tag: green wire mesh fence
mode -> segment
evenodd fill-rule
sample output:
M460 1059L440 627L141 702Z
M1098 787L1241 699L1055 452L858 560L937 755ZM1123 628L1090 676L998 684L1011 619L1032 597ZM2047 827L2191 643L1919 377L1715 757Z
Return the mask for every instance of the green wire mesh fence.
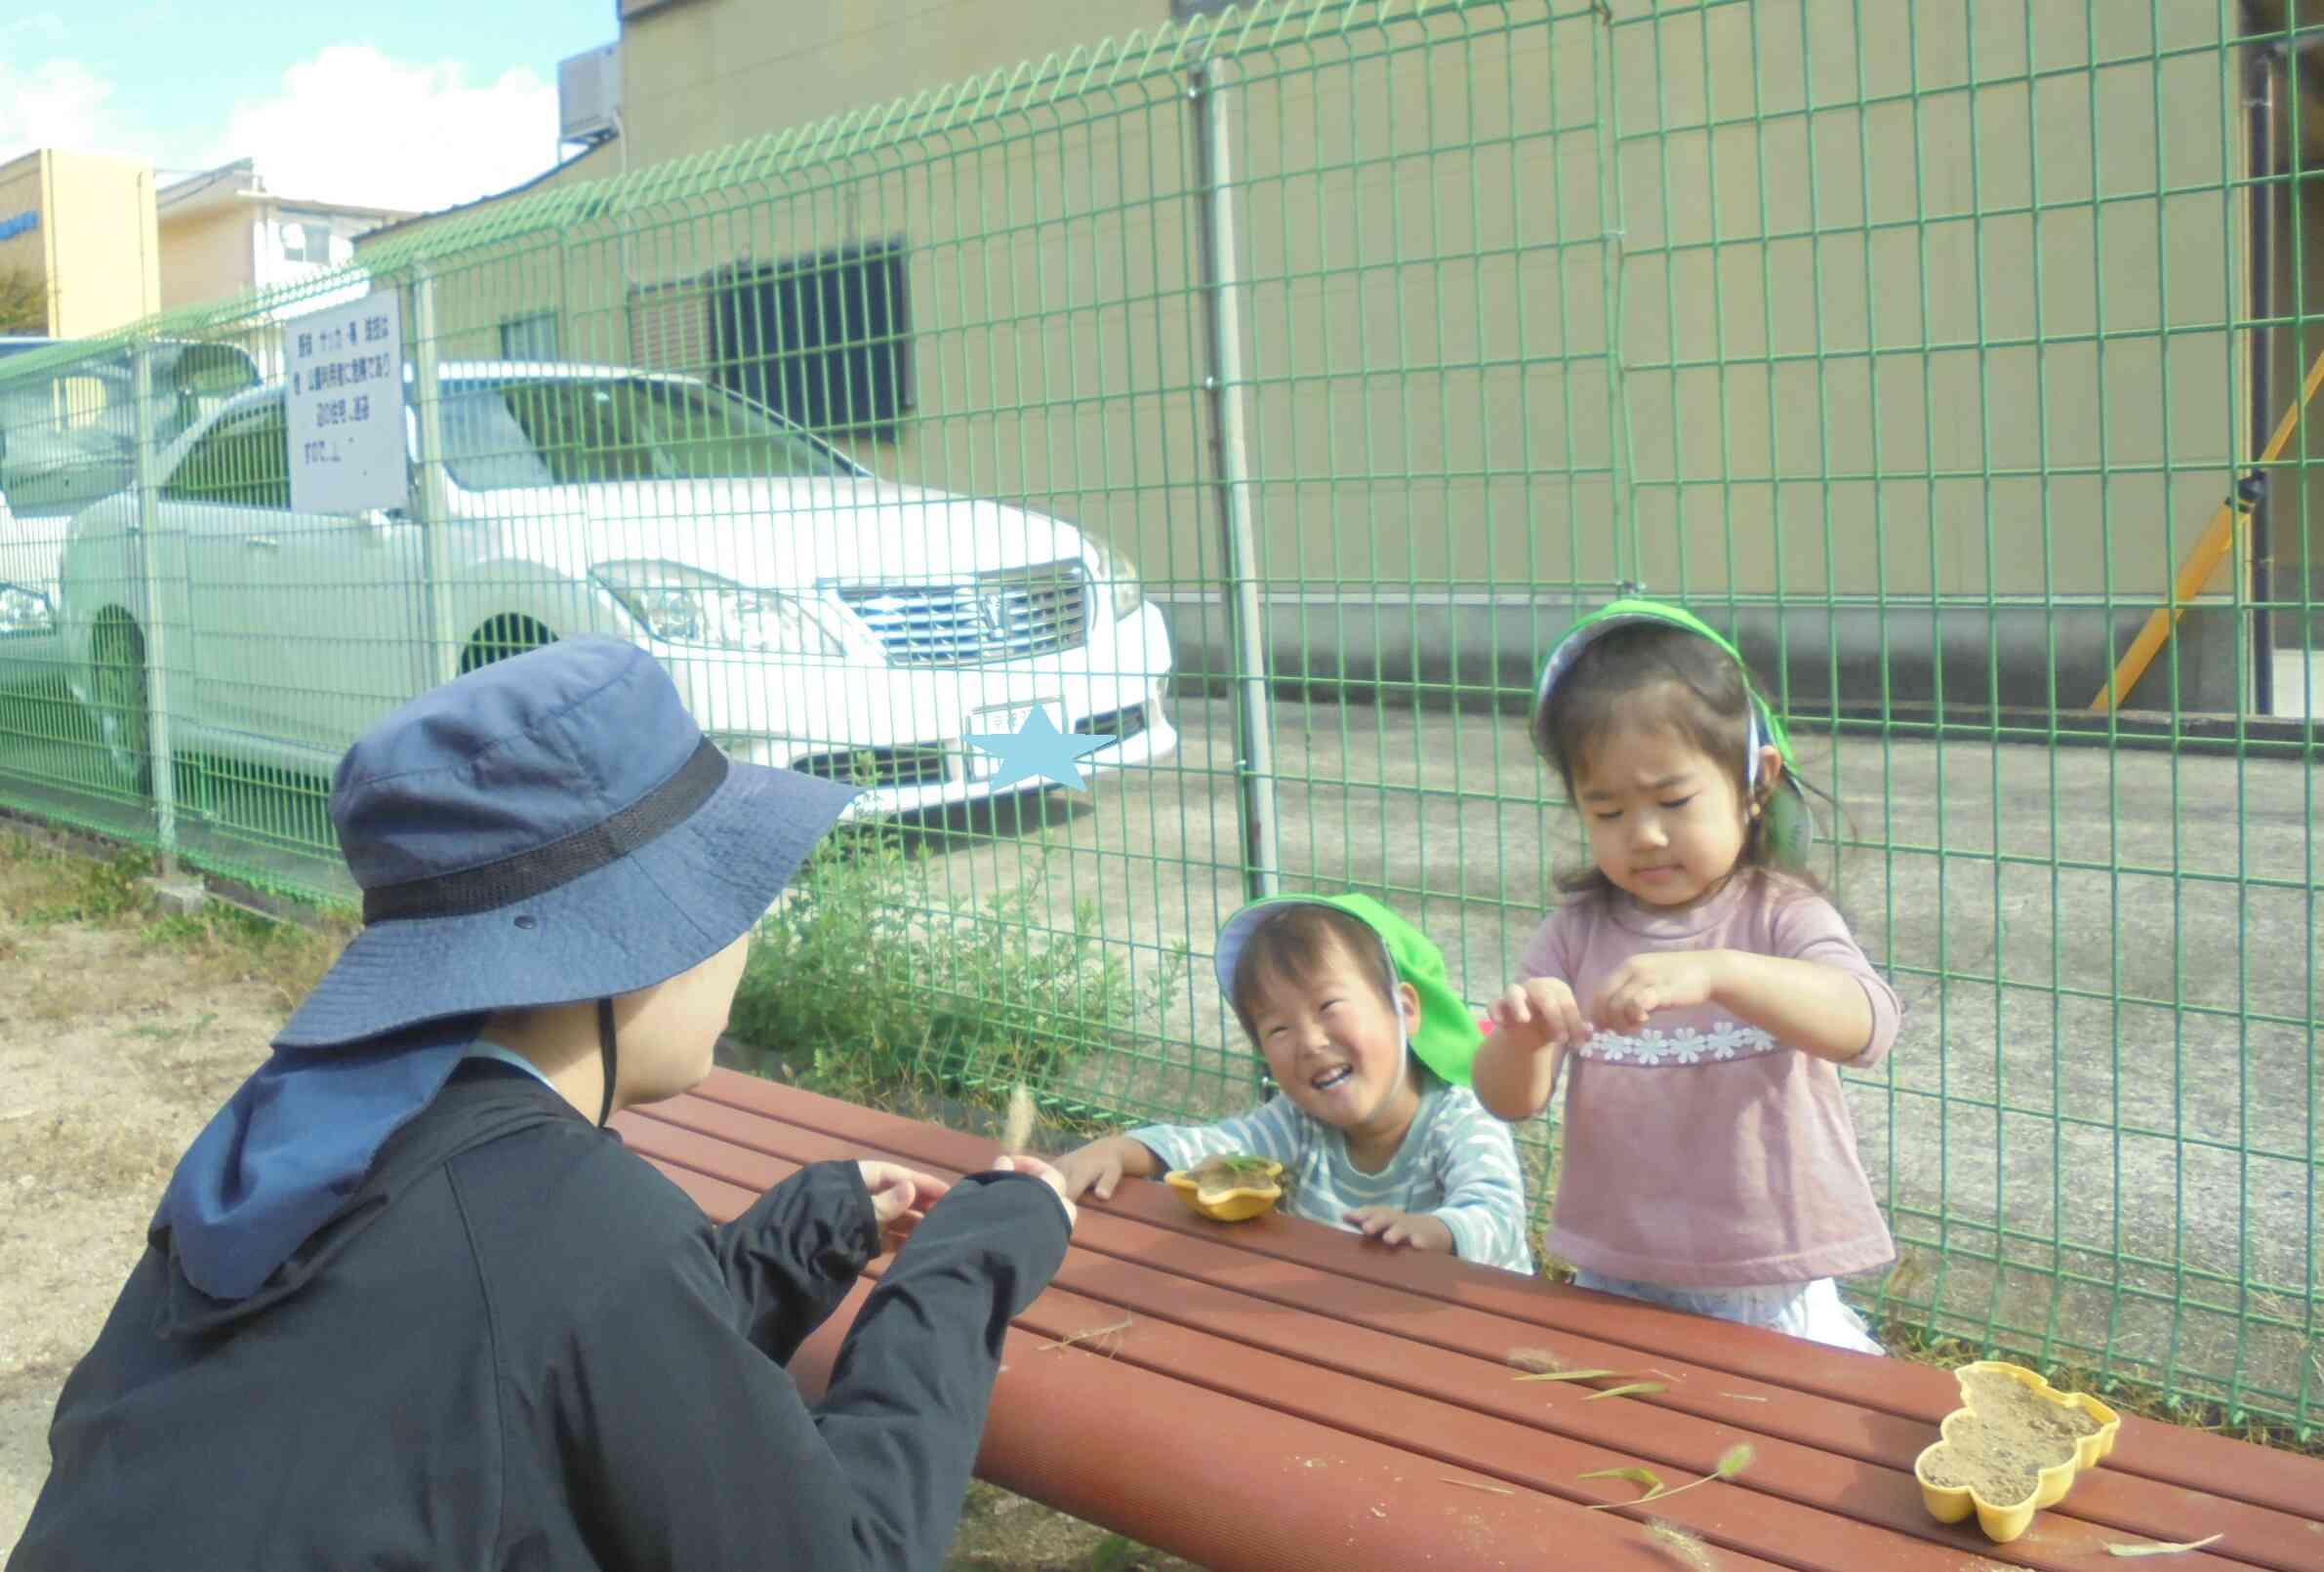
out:
M734 753L863 783L863 818L908 837L825 870L818 899L865 920L794 942L921 1023L966 1024L929 1063L967 1086L1030 1075L1059 1104L1101 1116L1207 1115L1248 1101L1255 1069L1203 964L1220 920L1255 892L1356 887L1381 894L1441 941L1469 998L1494 994L1581 843L1521 723L1539 654L1576 613L1638 582L1732 630L1775 690L1842 821L1828 827L1835 890L1910 1010L1897 1052L1849 1095L1904 1259L1858 1299L1935 1329L2308 1427L2324 1394L2316 1225L2316 545L2304 423L2265 445L2309 380L2299 36L2213 5L1912 6L1901 0L1511 2L1231 10L600 183L565 181L370 236L350 268L0 364L0 802L257 882L342 897L324 804L337 751L395 702L483 662L586 630L637 640L667 661L706 729ZM1081 748L1091 790L1033 790L969 736L1014 733L1038 712ZM2170 634L2141 670L2116 669L2158 608ZM1524 1131L1545 1207L1555 1127Z

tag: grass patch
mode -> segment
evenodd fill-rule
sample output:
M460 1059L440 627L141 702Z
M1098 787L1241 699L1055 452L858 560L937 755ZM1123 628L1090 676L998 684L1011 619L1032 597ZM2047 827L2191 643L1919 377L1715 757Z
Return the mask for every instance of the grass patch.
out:
M106 858L90 858L44 846L23 835L12 834L0 839L0 865L6 868L0 887L6 894L8 914L35 928L72 922L105 924L141 914L150 908L150 893L143 881L152 876L156 865L149 853L127 847Z
M868 1104L931 1091L995 1108L1018 1082L1040 1093L1053 1088L1083 1045L1132 1033L1181 979L1186 956L1175 952L1148 978L1134 981L1126 958L1103 940L1095 904L1079 903L1061 925L1048 912L1046 864L1018 885L964 910L946 904L928 875L929 854L909 852L898 833L878 830L827 838L759 931L729 1021L732 1036L802 1067L802 1080L817 1090Z
M264 985L272 990L285 1010L294 1007L318 984L359 926L351 918L319 912L308 923L275 919L215 899L196 916L163 916L144 925L147 939L190 953L215 980Z
M286 1008L295 1004L320 980L357 928L351 917L317 907L302 914L303 920L277 919L215 898L193 916L161 914L148 884L157 865L149 852L126 847L104 857L90 857L14 833L0 836L0 911L32 928L70 923L114 927L137 926L148 943L185 953L199 964L204 981L258 984L271 988ZM104 995L104 979L60 979L50 982L32 1002L36 1016L61 1020L82 1012ZM19 947L14 940L0 939L0 960Z
M945 1565L945 1572L1201 1572L1191 1564L982 1481L971 1481L964 1501L959 1527Z

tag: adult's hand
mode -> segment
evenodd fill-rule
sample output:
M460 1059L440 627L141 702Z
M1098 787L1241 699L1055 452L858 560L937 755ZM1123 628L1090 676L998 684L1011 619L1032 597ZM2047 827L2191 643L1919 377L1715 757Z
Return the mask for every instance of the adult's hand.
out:
M1024 1174L1038 1179L1053 1189L1065 1211L1070 1229L1078 1220L1078 1209L1070 1192L1070 1182L1060 1170L1040 1158L1027 1154L1003 1154L996 1159L991 1172Z
M913 1169L882 1161L867 1159L857 1162L858 1170L871 1196L885 1249L901 1243L924 1216L927 1209L950 1191L951 1183Z

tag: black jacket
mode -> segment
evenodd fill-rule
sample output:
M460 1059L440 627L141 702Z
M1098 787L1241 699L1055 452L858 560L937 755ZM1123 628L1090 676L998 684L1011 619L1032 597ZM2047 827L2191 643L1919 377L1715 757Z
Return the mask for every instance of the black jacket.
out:
M1017 1175L967 1179L928 1214L863 1307L823 1401L809 1409L781 1365L831 1311L878 1246L872 1203L852 1163L818 1163L772 1189L733 1224L713 1228L678 1189L521 1071L478 1062L463 1068L424 1112L390 1140L346 1205L248 1300L209 1301L174 1267L167 1231L156 1232L94 1348L65 1384L51 1431L53 1470L7 1572L79 1568L932 1568L942 1564L978 1445L1006 1326L1061 1265L1069 1229L1047 1188Z

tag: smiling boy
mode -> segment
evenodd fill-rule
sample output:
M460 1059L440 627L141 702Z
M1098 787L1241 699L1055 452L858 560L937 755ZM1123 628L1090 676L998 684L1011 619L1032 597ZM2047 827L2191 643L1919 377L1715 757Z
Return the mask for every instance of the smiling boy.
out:
M1450 988L1439 947L1388 907L1365 896L1348 895L1277 899L1248 907L1229 920L1215 947L1218 981L1280 1092L1251 1112L1204 1126L1150 1125L1089 1143L1058 1162L1071 1196L1110 1197L1121 1177L1152 1178L1215 1154L1241 1152L1276 1159L1292 1181L1290 1211L1380 1240L1530 1273L1524 1189L1509 1129L1486 1111L1467 1086L1481 1033L1474 1018Z

